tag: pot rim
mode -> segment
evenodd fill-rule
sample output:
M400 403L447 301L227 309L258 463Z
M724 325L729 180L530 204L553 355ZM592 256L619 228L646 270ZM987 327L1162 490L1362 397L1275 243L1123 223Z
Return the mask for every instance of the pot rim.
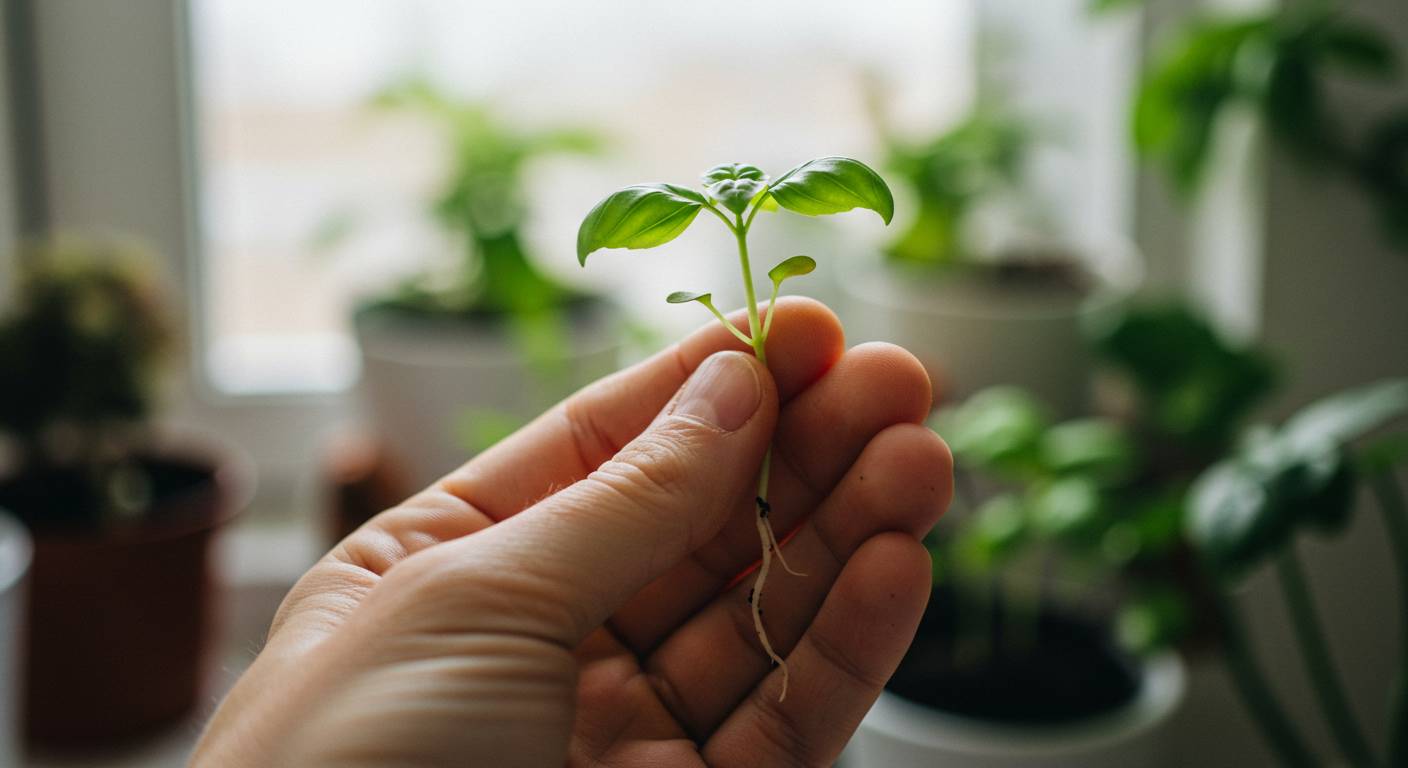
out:
M211 483L174 497L164 503L174 505L188 504L194 498L211 497L209 514L180 516L179 519L158 521L144 520L122 525L29 531L33 546L101 547L135 541L150 542L178 538L199 531L217 528L237 516L250 503L256 486L254 464L248 454L232 442L208 430L199 427L161 425L154 430L151 441L143 447L156 457L172 457L205 465L211 469Z
M1095 278L1097 284L1081 299L1072 303L1069 308L1002 308L991 304L958 308L942 302L915 298L894 290L892 284L900 272L882 260L874 261L866 268L840 281L843 292L870 303L881 304L905 311L940 318L967 318L1017 320L1035 322L1083 316L1103 312L1138 292L1145 282L1146 274L1138 247L1129 238L1112 236L1057 244L1083 256L1079 260Z
M937 748L949 754L1027 756L1076 755L1134 739L1169 718L1182 702L1186 686L1186 665L1175 652L1164 652L1140 663L1140 692L1128 703L1110 712L1073 722L1046 726L1030 726L1003 724L948 713L909 701L887 691L883 692L863 721L864 728L902 742Z
M0 594L8 593L18 584L22 582L27 574L32 560L33 545L26 528L10 515L0 511Z

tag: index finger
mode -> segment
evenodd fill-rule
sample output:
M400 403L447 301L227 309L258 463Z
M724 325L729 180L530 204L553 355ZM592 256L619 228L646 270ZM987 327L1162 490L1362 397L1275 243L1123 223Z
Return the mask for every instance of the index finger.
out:
M630 368L587 386L522 429L437 482L439 488L475 507L492 521L502 520L546 496L585 477L640 433L703 360L722 350L752 351L715 321L677 344ZM767 347L770 369L783 402L819 379L842 356L845 337L838 319L826 306L810 298L790 297L778 301ZM729 315L730 321L746 331L746 315L740 310Z

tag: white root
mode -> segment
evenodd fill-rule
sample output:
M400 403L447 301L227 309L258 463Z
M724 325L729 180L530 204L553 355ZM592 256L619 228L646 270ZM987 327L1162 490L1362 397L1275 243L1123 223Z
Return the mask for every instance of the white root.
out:
M761 607L762 591L770 568L773 549L771 542L771 529L766 518L761 513L756 520L763 551L762 561L750 595L751 610L757 635L764 650L773 663L780 668L782 675L782 688L779 701L785 700L789 681L789 673L787 663L774 651L762 622Z

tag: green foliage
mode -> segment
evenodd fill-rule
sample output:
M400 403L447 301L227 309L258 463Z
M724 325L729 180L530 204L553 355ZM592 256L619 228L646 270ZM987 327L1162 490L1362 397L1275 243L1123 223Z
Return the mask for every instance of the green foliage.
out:
M1408 380L1393 380L1336 394L1308 406L1289 419L1280 430L1263 427L1249 431L1238 451L1206 471L1198 480L1192 493L1187 527L1188 536L1215 571L1229 578L1237 578L1285 548L1298 529L1335 532L1346 526L1353 507L1358 480L1351 449L1352 442L1408 412Z
M578 298L574 292L545 276L533 265L523 245L520 231L528 212L523 186L525 172L534 161L555 154L588 154L600 151L601 141L595 134L576 127L536 131L523 129L509 123L486 104L453 99L423 78L410 78L386 88L373 98L374 107L413 113L429 119L440 129L449 159L448 172L430 208L435 221L464 242L465 256L454 284L448 289L428 287L429 277L416 277L386 303L431 312L470 313L480 311L515 313L554 310Z
M1112 322L1088 329L1098 358L1131 383L1140 401L1143 427L1183 443L1195 453L1218 452L1232 443L1243 420L1273 389L1276 382L1275 368L1265 354L1256 349L1235 346L1220 336L1208 323L1181 304L1138 308L1115 318Z
M668 184L651 184L628 187L605 198L590 211L579 229L577 251L579 263L585 265L588 254L603 248L649 249L671 241L684 232L707 203L703 196L690 189Z
M1039 443L1050 422L1044 408L1027 392L1015 387L993 387L977 393L955 408L940 411L931 422L934 429L945 438L956 457L973 465L1009 477L1025 476L1040 468Z
M995 106L981 105L956 126L922 143L910 144L889 136L887 165L907 184L916 197L917 209L911 224L889 247L886 253L898 261L922 264L949 264L964 259L965 229L971 212L982 200L1017 187L1033 136L1028 122Z
M769 278L775 285L779 285L786 280L792 277L802 276L813 272L817 263L810 257L804 255L792 256L776 265L767 273Z
M54 428L79 429L83 442L96 442L92 432L145 419L151 409L158 372L175 338L171 318L149 256L129 245L59 239L23 250L18 261L17 297L0 321L0 430L21 441L31 460L42 460L41 437Z
M1408 174L1400 160L1408 149L1408 129L1400 113L1388 115L1370 127L1364 136L1355 140L1338 124L1326 97L1327 84L1336 79L1380 83L1391 82L1396 74L1396 55L1389 38L1371 25L1347 17L1334 2L1308 7L1294 5L1240 18L1204 18L1190 23L1175 37L1143 75L1132 113L1132 130L1136 148L1150 161L1162 166L1176 190L1186 196L1197 190L1211 155L1219 121L1233 109L1255 115L1278 146L1308 168L1339 173L1357 184L1381 213L1387 235L1397 246L1408 248L1402 213L1408 209Z

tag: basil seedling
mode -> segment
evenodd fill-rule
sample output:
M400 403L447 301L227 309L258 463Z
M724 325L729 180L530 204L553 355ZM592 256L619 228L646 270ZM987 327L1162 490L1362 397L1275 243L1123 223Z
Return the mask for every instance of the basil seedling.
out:
M646 184L627 187L606 197L589 212L580 227L577 242L577 258L584 267L589 254L603 248L645 249L665 244L682 234L703 210L718 218L735 237L747 305L748 333L739 330L714 306L710 293L678 291L667 298L668 303L701 303L734 335L752 348L758 360L767 366L766 343L772 324L775 303L784 280L812 272L816 262L808 256L794 256L783 261L767 272L773 288L764 314L759 314L746 236L760 211L782 208L808 216L826 215L862 208L877 212L888 226L895 207L890 189L876 172L858 161L841 157L826 157L805 162L772 181L756 166L738 163L720 165L702 174L702 191L671 184ZM774 651L762 622L762 593L775 554L782 568L798 576L786 563L769 519L768 488L772 452L770 447L763 459L757 486L755 521L762 548L761 564L749 598L755 630L762 648L782 672L782 699L787 695L788 671L785 661Z

